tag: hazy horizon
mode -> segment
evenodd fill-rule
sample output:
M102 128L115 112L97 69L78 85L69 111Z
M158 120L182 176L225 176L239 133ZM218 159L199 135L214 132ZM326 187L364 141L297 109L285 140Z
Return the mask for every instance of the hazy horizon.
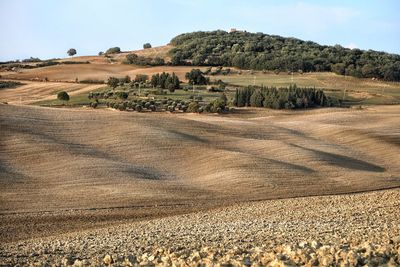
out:
M333 45L338 44L344 47L376 50L400 54L400 20L396 13L400 8L400 2L394 1L331 1L322 3L318 1L253 1L244 3L240 1L197 1L189 2L181 0L155 1L96 1L92 0L82 1L58 1L42 0L36 1L22 0L18 1L2 0L0 4L0 22L4 25L3 34L7 39L0 44L0 61L38 57L42 59L66 57L66 51L70 48L77 48L78 55L97 55L99 51L104 51L110 47L118 46L123 50L134 50L142 48L143 43L149 42L154 46L165 45L178 34L195 31L226 30L233 28L249 31L313 41L323 45Z

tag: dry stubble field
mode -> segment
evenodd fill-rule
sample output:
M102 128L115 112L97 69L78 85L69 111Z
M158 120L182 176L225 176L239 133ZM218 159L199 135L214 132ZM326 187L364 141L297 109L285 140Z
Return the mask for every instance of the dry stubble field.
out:
M400 106L370 106L361 110L332 108L297 111L275 111L264 109L241 109L230 115L212 115L121 112L105 109L95 110L80 108L49 108L0 104L0 244L0 264L25 265L29 262L71 264L109 264L107 253L119 265L154 263L168 265L173 263L192 264L240 263L246 265L250 262L300 264L329 262L329 255L315 260L313 254L324 254L327 247L297 244L302 240L318 240L324 243L336 242L330 249L339 253L348 244L345 261L365 263L370 259L382 263L394 262L400 264L400 244L398 219L400 175ZM28 70L19 73L7 72L5 78L31 79L49 77L50 82L22 80L25 85L17 88L0 90L0 100L15 104L25 104L53 98L57 91L66 90L72 95L94 90L100 85L70 84L79 73L79 78L105 79L116 74L120 76L165 71L161 67L143 68L94 61L87 65L67 65ZM297 249L307 257L300 262L292 252ZM170 68L182 76L190 67ZM376 84L359 81L365 90ZM367 253L372 241L378 246L371 249L379 254ZM375 192L357 195L353 193L366 191ZM336 265L341 261L334 256Z
M138 211L139 217L165 215L165 205L178 213L245 201L348 193L396 187L400 186L400 155L399 150L400 122L398 106L376 106L362 110L342 109L321 109L294 112L245 109L235 114L220 116L215 115L130 113L108 110L56 109L26 106L0 105L1 147L0 151L1 181L0 210L2 220L14 223L2 224L2 239L19 239L30 235L39 236L45 232L50 234L64 230L62 226L48 227L44 230L37 225L50 223L52 214L61 222L64 215L72 220L76 211L80 220L91 219L91 214L120 214L115 216L104 216L87 227L118 219L132 219L132 214ZM28 233L23 231L9 232L14 228L20 227L29 216L35 217L39 224L29 225L33 230ZM63 226L68 230L82 227L79 222L75 225L67 224Z

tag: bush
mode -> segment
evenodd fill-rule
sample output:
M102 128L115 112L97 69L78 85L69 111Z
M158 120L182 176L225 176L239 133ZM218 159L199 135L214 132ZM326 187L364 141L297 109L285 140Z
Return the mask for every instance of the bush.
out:
M118 91L120 92L116 92L115 94L118 98L123 99L127 99L128 97L128 93L123 91Z
M104 81L103 80L91 79L87 79L79 81L79 83L88 84L104 84Z
M109 79L107 81L107 85L114 89L119 85L120 80L117 78L113 77L109 77Z
M207 80L203 74L200 69L192 69L191 71L185 74L185 78L189 80L189 84L198 85L205 85L207 84Z
M149 76L144 74L137 74L134 80L135 82L140 83L144 83L149 80Z
M51 61L46 61L36 64L36 67L44 67L57 65L61 64L59 62Z
M200 105L196 102L192 102L188 105L187 112L194 113L198 113L199 111Z
M135 106L135 110L138 112L141 112L143 108L142 106L138 104L138 105Z
M156 57L157 58L151 58L140 56L136 55L138 54L131 53L126 56L126 60L125 63L130 64L144 66L157 66L164 65L165 63L164 59Z
M90 103L90 106L95 109L96 107L97 109L98 103L97 102L94 102Z
M148 49L152 47L150 43L145 43L144 45L143 43L143 48L146 49Z
M109 48L106 52L106 54L112 54L121 53L121 51L119 47L111 47L113 48Z
M70 98L67 92L63 91L59 92L57 95L57 99L63 101L69 101Z

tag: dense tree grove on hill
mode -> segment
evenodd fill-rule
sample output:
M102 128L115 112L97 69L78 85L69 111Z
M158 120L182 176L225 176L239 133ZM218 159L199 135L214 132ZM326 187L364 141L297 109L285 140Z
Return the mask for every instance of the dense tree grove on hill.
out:
M288 109L331 106L339 105L339 103L336 99L328 98L322 90L313 88L300 88L294 85L287 88L283 88L267 87L258 88L250 86L242 89L237 89L234 97L233 104L239 107L249 106L254 107L263 107L277 109Z
M184 64L218 66L232 66L246 69L292 71L333 71L339 74L344 74L357 77L376 78L393 81L400 81L400 55L386 53L369 50L351 49L344 48L340 45L330 46L320 45L314 42L260 33L236 32L215 31L211 32L197 32L182 34L172 39L170 43L176 47L171 50L171 63L175 65Z
M157 57L153 58L149 58L141 56L138 56L137 54L131 53L133 54L128 54L126 57L126 63L129 64L144 66L160 66L165 64L165 63L164 59Z
M174 73L171 74L163 72L164 73L152 75L151 81L150 81L152 86L170 90L172 92L176 89L180 89L180 81L176 74Z

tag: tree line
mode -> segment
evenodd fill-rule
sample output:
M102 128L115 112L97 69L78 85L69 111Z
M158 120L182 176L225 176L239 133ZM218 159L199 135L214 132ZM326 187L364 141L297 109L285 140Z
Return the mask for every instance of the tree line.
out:
M290 109L303 108L318 107L335 106L340 105L339 101L335 99L326 96L323 90L319 89L303 87L305 88L300 88L295 85L290 85L292 86L282 88L270 87L258 87L250 86L243 88L236 89L235 95L233 100L233 104L238 107L243 107L247 106L256 107L263 107L275 109Z
M260 33L252 33L239 31L230 33L221 30L209 32L195 32L178 35L169 42L176 47L170 51L172 65L181 65L190 64L198 66L204 65L213 66L231 66L246 69L281 71L301 71L305 72L316 71L332 71L339 74L367 78L377 78L392 81L400 81L400 55L370 50L350 49L338 45L332 46L320 45L314 42Z
M159 73L152 75L150 82L153 87L159 87L157 88L167 89L171 92L174 92L175 89L179 89L180 87L180 83L181 83L178 77L174 72L171 74L163 72L164 73Z
M144 66L158 66L165 65L165 62L163 58L156 57L154 58L150 58L142 56L138 56L137 54L131 53L126 56L125 64L130 64Z

